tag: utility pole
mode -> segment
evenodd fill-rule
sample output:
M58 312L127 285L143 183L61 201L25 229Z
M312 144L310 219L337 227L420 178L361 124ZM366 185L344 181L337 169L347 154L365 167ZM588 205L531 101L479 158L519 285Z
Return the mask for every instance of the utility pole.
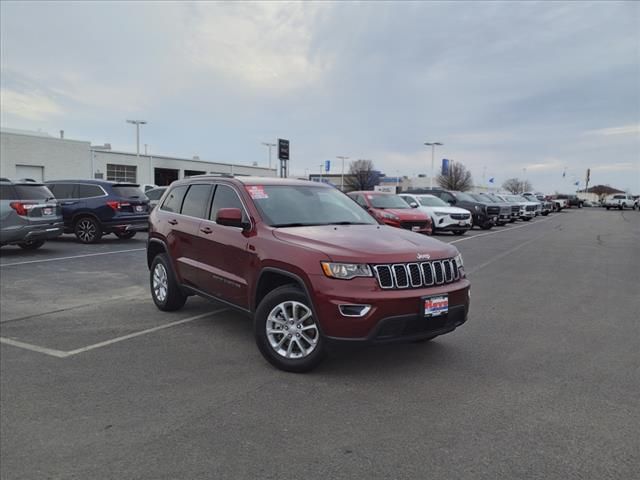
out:
M136 125L136 156L139 157L140 151L140 125L144 125L148 123L147 122L142 120L126 120L127 122L128 123Z
M435 146L442 146L443 144L444 143L436 142L425 142L424 145L427 146L431 146L432 148L431 170L430 179L430 189L433 189L434 166L435 150Z
M337 156L335 157L342 160L341 183L340 187L341 191L344 191L344 170L345 160L350 158L347 156Z
M272 147L275 147L276 145L275 143L263 142L261 144L268 147L268 155L269 161L268 166L269 164L269 169L271 169L272 149Z

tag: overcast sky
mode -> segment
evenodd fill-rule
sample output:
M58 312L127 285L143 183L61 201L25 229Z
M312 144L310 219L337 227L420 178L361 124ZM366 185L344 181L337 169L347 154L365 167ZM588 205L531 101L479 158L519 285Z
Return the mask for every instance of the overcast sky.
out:
M493 176L497 185L509 177L526 175L539 191L567 191L592 168L592 184L606 184L640 193L640 2L494 2L248 3L90 2L78 3L1 2L1 78L2 126L56 133L63 128L69 138L111 143L115 150L135 150L135 133L127 118L147 119L141 138L155 154L199 155L201 159L267 165L267 149L260 144L280 137L291 139L292 173L318 172L324 159L334 160L332 171L339 174L337 155L371 159L386 175L429 173L431 158L424 141L441 141L435 159L451 158L471 168L477 185Z

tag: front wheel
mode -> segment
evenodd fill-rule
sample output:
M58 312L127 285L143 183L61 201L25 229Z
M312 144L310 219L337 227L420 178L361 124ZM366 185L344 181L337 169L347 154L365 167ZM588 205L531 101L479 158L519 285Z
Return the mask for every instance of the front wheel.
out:
M83 217L78 220L75 225L74 232L78 240L83 243L88 244L96 243L102 238L102 231L98 222L93 217Z
M465 231L453 231L454 235L461 236L465 234Z
M270 363L281 370L298 373L310 371L322 361L325 355L325 342L321 333L318 321L313 312L310 301L301 289L293 285L286 285L275 289L265 296L256 310L254 322L254 332L257 345L264 358Z
M486 223L481 226L481 228L484 230L490 230L493 226L494 225L490 223Z
M154 259L151 266L150 275L150 280L151 294L154 302L159 309L165 311L174 311L183 307L187 299L187 295L182 290L175 277L168 257L164 254L159 254Z
M121 232L114 232L115 235L120 239L126 240L129 239L133 238L136 234L138 232L132 231L125 231Z
M29 250L35 250L39 248L44 245L45 241L43 240L38 240L36 241L31 241L20 243L19 245L22 249Z

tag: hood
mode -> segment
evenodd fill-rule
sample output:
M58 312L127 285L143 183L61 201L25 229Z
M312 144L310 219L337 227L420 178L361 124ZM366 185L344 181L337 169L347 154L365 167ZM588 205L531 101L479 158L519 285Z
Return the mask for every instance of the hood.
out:
M323 252L330 260L357 263L371 263L412 262L417 261L417 254L429 254L431 259L451 258L459 253L456 248L448 244L427 236L402 229L383 225L349 225L341 226L323 225L321 226L297 227L278 228L273 230L273 235L280 240L288 243Z
M416 221L427 220L427 215L417 209L397 209L387 208L383 209L377 208L372 208L372 210L381 213L389 213L395 215L399 218L404 221Z
M421 206L420 209L425 209L425 211L441 212L448 214L470 214L469 210L457 207L449 206L433 206L429 207Z

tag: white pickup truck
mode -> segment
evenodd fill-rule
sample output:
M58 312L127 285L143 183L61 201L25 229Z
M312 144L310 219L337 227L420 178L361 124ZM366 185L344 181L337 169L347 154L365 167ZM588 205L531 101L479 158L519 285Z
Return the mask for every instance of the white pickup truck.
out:
M638 206L637 202L631 195L621 194L614 194L606 198L604 205L608 211L610 208L616 208L622 210L626 208L634 209Z

